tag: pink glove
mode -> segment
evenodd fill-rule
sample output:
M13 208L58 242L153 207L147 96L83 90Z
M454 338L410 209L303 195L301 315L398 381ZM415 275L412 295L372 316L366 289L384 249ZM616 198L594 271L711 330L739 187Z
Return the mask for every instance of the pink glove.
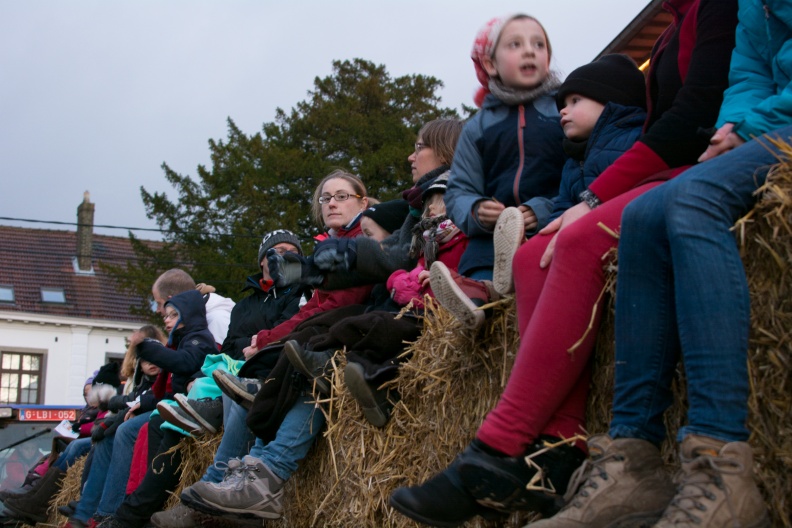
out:
M409 272L402 270L398 270L391 275L387 282L387 286L391 294L392 299L399 305L404 306L408 304L412 301L415 308L424 308L423 301L424 289L417 277L424 268L419 266Z

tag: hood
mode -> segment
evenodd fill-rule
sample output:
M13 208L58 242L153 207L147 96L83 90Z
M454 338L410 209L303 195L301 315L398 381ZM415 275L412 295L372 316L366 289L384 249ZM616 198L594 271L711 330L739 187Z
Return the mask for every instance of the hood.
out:
M216 310L220 310L229 312L233 309L235 302L229 298L219 295L215 293L210 293L205 303L205 309L207 313Z
M175 334L178 326L183 323L185 325L181 332L192 332L207 329L206 310L205 299L198 290L189 290L174 296L166 302L165 306L171 305L179 312L180 316L171 335ZM173 340L169 337L169 344Z

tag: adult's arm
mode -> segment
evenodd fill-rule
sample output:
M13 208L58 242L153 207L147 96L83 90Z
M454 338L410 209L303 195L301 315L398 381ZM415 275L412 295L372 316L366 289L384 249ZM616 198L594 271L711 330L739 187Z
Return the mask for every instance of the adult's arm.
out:
M707 138L701 136L698 129L714 127L722 100L722 95L727 86L729 65L734 44L734 29L736 25L736 0L702 0L697 13L687 13L688 17L697 15L696 40L692 50L687 75L671 106L647 131L638 142L605 171L588 188L603 202L622 194L652 175L667 169L693 164L707 146Z

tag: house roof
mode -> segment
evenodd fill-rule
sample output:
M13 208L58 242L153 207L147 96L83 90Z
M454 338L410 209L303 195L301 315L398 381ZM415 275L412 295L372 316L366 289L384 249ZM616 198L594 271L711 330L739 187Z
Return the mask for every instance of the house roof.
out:
M74 260L76 256L77 236L75 231L35 229L0 225L0 286L13 286L15 302L0 302L0 312L7 311L132 322L143 322L140 316L130 314L130 306L139 306L146 301L139 296L119 291L115 282L105 269L103 263L122 265L136 257L127 238L92 234L92 255L93 273L77 272ZM42 302L41 287L64 289L66 303Z
M595 59L607 54L620 53L630 56L639 66L643 64L649 59L652 48L657 39L673 20L672 15L661 7L665 0L651 0L641 12L599 53Z

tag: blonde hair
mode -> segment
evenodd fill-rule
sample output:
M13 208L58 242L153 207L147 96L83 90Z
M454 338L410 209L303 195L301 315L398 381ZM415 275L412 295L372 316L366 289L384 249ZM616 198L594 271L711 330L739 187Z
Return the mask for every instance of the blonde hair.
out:
M324 177L318 185L314 193L312 203L312 214L315 221L320 228L324 228L325 225L322 213L322 206L319 201L324 185L329 181L335 179L342 179L346 181L351 185L354 192L362 197L367 197L366 187L362 181L358 176L343 170L337 169Z
M120 376L123 378L130 378L134 373L136 361L137 357L135 347L130 345L127 349L120 371ZM166 343L166 336L160 329L152 325L146 325L137 330L146 337L156 339L162 343Z
M463 127L463 122L457 119L436 119L425 124L418 132L418 137L425 146L432 149L434 153L443 165L450 165L453 159L456 146Z

